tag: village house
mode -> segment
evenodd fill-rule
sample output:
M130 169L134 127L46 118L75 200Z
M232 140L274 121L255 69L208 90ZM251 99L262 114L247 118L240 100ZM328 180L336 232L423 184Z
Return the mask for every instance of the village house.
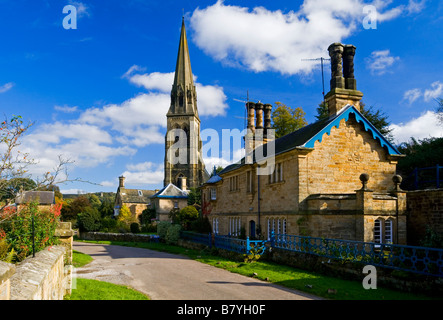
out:
M135 219L138 219L142 212L150 206L150 196L154 195L156 191L154 190L131 189L125 188L125 177L120 175L119 180L119 186L116 193L114 207L114 215L118 216L123 205L127 206Z
M271 139L271 105L248 102L248 133L245 137L246 150L254 150L237 163L228 166L218 173L214 173L202 186L202 202L215 233L234 236L239 236L242 232L251 237L269 238L272 231L279 234L288 234L341 239L405 244L406 240L406 194L399 187L402 178L396 175L396 165L402 154L360 113L360 101L363 95L356 87L353 64L355 46L334 43L328 48L331 58L331 72L330 91L325 97L330 116L277 139ZM257 174L258 170L263 170L271 160L275 162L268 174ZM259 131L265 139L256 139ZM258 155L265 155L262 160Z
M151 203L151 207L155 208L158 221L170 221L169 214L174 208L180 210L187 206L188 196L187 189L183 190L174 185L175 184L170 183L150 197Z

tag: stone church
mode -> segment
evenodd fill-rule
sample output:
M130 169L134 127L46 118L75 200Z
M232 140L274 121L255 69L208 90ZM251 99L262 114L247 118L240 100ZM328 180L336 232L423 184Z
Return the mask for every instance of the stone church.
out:
M212 225L213 232L225 235L237 236L245 234L253 238L269 238L271 232L296 235L401 244L406 242L406 194L399 187L402 178L396 175L396 163L402 155L360 112L360 100L364 94L357 90L353 60L356 47L335 43L328 48L331 59L330 91L325 97L330 116L277 139L273 139L268 133L270 126L270 104L248 103L248 133L245 137L245 145L250 147L251 152L238 162L228 166L205 182L202 188L202 205ZM272 163L267 174L256 174ZM264 135L264 139L256 139L256 131ZM265 155L260 160L258 155Z
M167 121L167 132L165 136L164 181L164 187L159 190L149 190L129 189L124 186L124 177L119 177L120 181L115 200L115 215L118 215L120 208L124 205L128 206L135 217L139 216L143 210L149 207L155 209L160 220L167 220L169 211L174 208L184 208L187 204L187 196L190 188L196 188L202 185L209 177L204 165L201 152L202 144L200 136L200 120L197 105L197 94L192 72L184 19L182 23L174 81L172 87L170 108L166 115Z
M202 142L200 136L200 120L197 105L197 94L192 71L184 20L183 18L174 81L171 92L171 102L169 110L167 114L167 132L165 138L164 181L164 187L171 183L183 190L198 187L210 177L205 168L201 154Z

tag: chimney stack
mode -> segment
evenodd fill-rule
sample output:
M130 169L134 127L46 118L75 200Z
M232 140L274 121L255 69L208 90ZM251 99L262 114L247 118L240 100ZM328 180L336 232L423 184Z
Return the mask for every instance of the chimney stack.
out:
M124 176L120 176L119 179L119 188L124 188L124 182L125 178Z
M330 92L327 93L325 97L325 101L328 107L329 116L333 116L338 113L341 109L347 105L353 105L356 109L360 111L360 101L363 95L363 93L357 90L356 84L356 80L354 76L354 58L356 47L352 45L344 45L340 43L333 43L328 48L329 53L331 60L331 69Z

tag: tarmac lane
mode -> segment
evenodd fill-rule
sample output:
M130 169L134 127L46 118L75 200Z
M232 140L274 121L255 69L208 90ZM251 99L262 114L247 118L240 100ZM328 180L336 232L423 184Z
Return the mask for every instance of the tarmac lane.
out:
M318 300L322 298L305 293L289 289L257 279L244 276L195 261L184 256L171 254L147 249L110 245L74 242L74 250L90 255L94 260L86 266L74 269L74 277L81 278L94 279L129 286L148 295L153 300Z

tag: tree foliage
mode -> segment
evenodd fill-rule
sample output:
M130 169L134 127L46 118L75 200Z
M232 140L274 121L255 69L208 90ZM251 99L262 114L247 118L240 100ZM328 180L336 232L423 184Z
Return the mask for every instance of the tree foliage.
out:
M305 113L302 108L298 107L296 108L292 108L280 102L276 102L271 116L272 122L272 128L275 129L275 138L279 138L285 135L295 131L307 125L307 121L305 119Z
M443 161L443 138L438 138L434 137L432 138L428 138L421 140L417 140L411 137L410 141L401 144L398 149L405 157L400 159L397 165L397 172L402 175L403 179L402 188L409 189L412 182L408 180L414 179L411 176L415 168L433 167L437 165L442 165Z

